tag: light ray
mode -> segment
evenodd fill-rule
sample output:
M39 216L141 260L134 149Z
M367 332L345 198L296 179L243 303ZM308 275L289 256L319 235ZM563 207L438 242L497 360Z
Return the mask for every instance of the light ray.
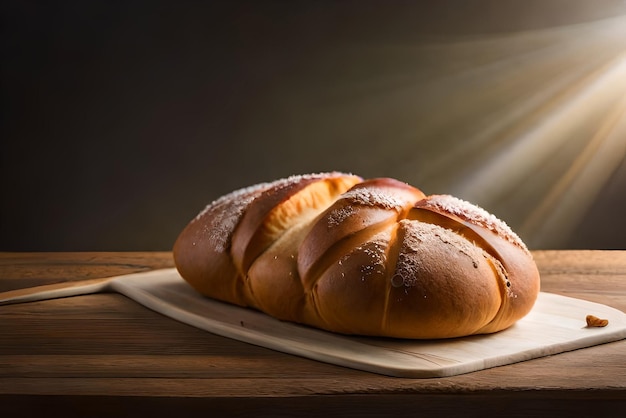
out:
M241 124L255 128L250 137L265 131L267 135L298 139L289 144L286 159L300 162L303 153L312 161L323 161L334 168L345 167L364 176L392 176L418 186L428 193L449 193L476 203L502 218L536 248L559 247L576 227L614 169L624 157L623 144L626 137L618 109L626 95L626 15L609 19L541 30L460 38L404 40L400 43L381 41L356 45L349 42L324 49L296 75L271 91L276 98L272 112L254 112L255 121Z
M585 148L576 158L565 174L561 176L553 187L536 208L530 214L520 229L520 233L531 238L530 243L543 246L557 246L571 234L575 232L577 226L603 186L626 156L626 93L623 99L607 117L595 136L591 139Z
M502 150L459 184L458 193L475 200L486 200L485 192L497 197L510 190L526 176L535 161L544 161L551 155L558 154L559 148L565 146L579 125L597 116L597 112L602 111L610 104L622 97L626 91L626 55L620 57L594 76L588 78L587 83L579 88L573 87L572 96L550 114L545 115L542 123L532 127L515 141L512 145Z

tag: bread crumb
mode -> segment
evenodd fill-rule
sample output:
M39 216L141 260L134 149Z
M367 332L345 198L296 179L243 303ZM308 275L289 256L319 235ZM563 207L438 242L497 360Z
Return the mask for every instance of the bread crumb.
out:
M606 319L602 319L597 317L593 315L587 315L586 318L587 327L603 327L607 326L609 321Z

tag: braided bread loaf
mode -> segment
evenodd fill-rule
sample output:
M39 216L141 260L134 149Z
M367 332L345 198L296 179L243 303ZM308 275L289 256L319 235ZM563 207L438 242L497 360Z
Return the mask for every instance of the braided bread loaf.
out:
M260 310L278 319L296 322L340 333L405 338L446 338L494 332L507 328L531 311L539 291L539 273L528 249L506 224L477 206L447 195L426 196L419 190L396 180L385 178L366 180L340 172L296 176L235 191L213 202L188 224L177 239L173 250L176 267L183 278L201 294L223 301Z

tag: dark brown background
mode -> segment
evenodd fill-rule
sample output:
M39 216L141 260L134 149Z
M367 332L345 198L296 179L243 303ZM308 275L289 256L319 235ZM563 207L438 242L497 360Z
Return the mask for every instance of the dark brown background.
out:
M207 202L232 189L293 174L331 170L350 171L365 177L390 176L412 183L428 193L446 193L455 183L455 166L444 166L446 182L424 174L419 168L454 145L450 138L463 141L462 122L450 117L447 130L424 134L419 129L438 93L431 81L441 69L459 65L471 72L471 59L461 53L432 58L422 46L448 39L472 40L493 37L501 45L507 34L542 30L588 22L626 13L623 1L395 1L352 1L170 2L156 1L66 1L62 2L8 1L2 3L2 110L0 251L168 250L179 231ZM524 236L536 248L626 248L626 197L626 163L623 159L573 232L555 241L543 241ZM475 201L516 227L524 215L493 200ZM403 99L414 107L408 113L400 102L389 103L389 88L402 91L404 82L415 91L429 92ZM445 138L446 146L436 147Z

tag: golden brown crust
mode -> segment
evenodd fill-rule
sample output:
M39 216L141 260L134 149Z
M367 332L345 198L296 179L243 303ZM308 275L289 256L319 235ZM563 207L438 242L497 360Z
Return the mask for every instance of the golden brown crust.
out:
M253 307L280 319L302 323L340 333L406 338L444 338L495 332L509 327L531 310L539 291L539 274L531 255L521 240L503 222L476 206L450 196L426 196L420 190L393 179L364 180L341 172L293 177L236 191L212 203L186 227L174 245L174 257L181 276L203 295L240 305Z

